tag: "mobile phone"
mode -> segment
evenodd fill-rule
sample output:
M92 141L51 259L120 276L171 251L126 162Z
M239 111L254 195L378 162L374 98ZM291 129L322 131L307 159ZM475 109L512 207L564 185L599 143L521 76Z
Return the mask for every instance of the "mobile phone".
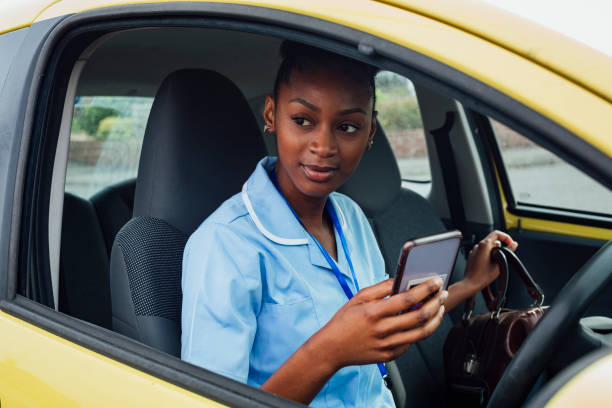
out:
M446 289L449 283L452 272L460 246L462 235L460 231L454 230L446 232L412 239L404 244L401 250L392 291L392 295L406 291L432 278L439 277L443 280L442 289ZM409 310L414 310L422 306L433 294Z

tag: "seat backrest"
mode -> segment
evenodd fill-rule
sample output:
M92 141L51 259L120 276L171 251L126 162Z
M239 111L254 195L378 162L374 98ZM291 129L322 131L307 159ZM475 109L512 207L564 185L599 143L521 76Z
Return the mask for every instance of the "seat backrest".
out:
M103 236L96 214L92 205L89 201L66 192L64 197L61 240L60 259L58 310L72 316L109 329L111 328L111 310L109 278L109 264Z
M118 232L132 217L136 179L132 178L105 188L94 195L90 199L96 211L105 242L108 255L110 257L112 245L115 237Z
M231 81L219 74L208 70L182 70L173 73L164 80L155 97L145 132L135 192L133 217L118 233L113 244L111 258L111 284L113 329L142 342L177 356L180 352L181 270L184 246L189 236L205 218L230 196L240 191L241 186L266 152L256 121L242 93Z

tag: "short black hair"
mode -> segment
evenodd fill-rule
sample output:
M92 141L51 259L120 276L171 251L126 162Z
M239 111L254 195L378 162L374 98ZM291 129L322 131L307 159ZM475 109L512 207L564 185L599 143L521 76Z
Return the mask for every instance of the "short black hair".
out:
M369 86L373 102L374 109L376 100L375 77L379 69L363 62L339 55L329 51L293 41L285 40L281 45L280 50L280 54L282 61L277 73L274 85L273 94L275 100L278 100L278 93L280 85L289 83L291 75L293 71L308 72L323 66L333 67L350 79L358 83L363 82Z

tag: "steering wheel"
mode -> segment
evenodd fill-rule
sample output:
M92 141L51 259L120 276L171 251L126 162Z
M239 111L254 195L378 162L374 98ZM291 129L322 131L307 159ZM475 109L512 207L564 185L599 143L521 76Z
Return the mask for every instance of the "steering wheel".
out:
M549 309L540 320L521 346L505 370L490 399L487 407L504 408L515 408L524 402L534 382L547 365L553 356L559 338L566 336L579 320L590 304L597 296L612 280L612 241L609 241L593 255L585 265L568 281L559 293Z

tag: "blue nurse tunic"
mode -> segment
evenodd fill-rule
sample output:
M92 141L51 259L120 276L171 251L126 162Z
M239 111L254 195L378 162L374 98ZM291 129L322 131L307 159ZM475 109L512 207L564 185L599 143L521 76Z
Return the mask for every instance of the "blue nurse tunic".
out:
M261 160L240 193L225 201L189 238L184 252L182 283L183 296L181 356L183 360L256 387L261 386L304 342L327 323L348 300L330 266L313 240L300 224L267 174L274 166L276 158L267 157ZM367 287L386 279L383 259L368 221L358 205L342 194L333 193L328 197L336 212L343 230L359 287ZM333 376L310 404L314 407L394 406L390 391L384 386L378 366L370 365L344 367ZM337 245L338 265L352 291L356 290L342 245ZM336 243L341 242L336 231Z

